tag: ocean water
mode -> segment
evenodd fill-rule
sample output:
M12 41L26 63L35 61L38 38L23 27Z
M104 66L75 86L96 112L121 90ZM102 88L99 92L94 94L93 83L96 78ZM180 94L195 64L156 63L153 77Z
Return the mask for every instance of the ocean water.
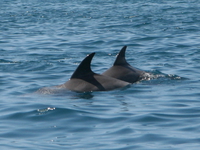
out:
M34 0L0 0L0 114L0 148L8 150L62 149L79 150L156 150L198 150L200 146L200 8L199 0L139 0L100 0L79 0L75 1L69 0ZM151 73L153 77L149 80L136 83L127 88L112 91L85 93L66 92L46 93L34 93L39 89L61 84L68 80L78 65L89 53L96 52L92 62L92 70L97 73L102 73L113 64L116 55L124 45L128 46L126 54L127 61L133 66Z

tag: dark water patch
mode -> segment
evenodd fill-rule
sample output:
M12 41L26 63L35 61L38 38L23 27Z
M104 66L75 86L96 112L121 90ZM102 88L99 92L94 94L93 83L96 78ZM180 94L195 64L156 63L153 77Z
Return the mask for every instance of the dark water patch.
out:
M125 127L127 128L117 129L117 131L114 131L107 134L112 135L114 136L115 135L117 136L121 134L125 135L123 134L127 135L131 134L135 131L131 128Z
M199 132L200 128L198 124L193 124L195 125L191 125L184 127L183 126L180 130L179 128L180 131L191 132Z
M88 99L88 100L93 98L94 96L92 92L87 92L83 93L78 93L74 94L73 99L81 99L79 98L84 99Z
M186 118L184 119L189 118L195 118L200 114L191 114L193 115L187 113L183 114L158 114L156 115L162 118L165 118L163 117L168 118L174 119L174 118L182 120L180 119L182 118ZM184 111L181 111L179 107L179 111L176 112L179 112L184 113Z
M149 116L145 115L140 115L142 116L136 116L133 120L133 121L138 122L145 124L150 124L158 122L165 122L170 121L168 119L154 115Z
M145 134L144 136L136 138L136 141L139 142L146 142L159 141L163 141L167 139L168 138L161 136L163 135L153 134Z

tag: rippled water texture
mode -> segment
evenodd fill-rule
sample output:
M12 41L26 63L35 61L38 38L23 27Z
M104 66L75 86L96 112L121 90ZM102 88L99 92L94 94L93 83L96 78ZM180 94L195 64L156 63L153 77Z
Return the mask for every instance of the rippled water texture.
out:
M43 0L39 1L21 0L0 0L0 7L0 105L1 120L0 129L0 149L26 150L39 149L65 149L92 150L96 149L103 150L156 150L198 150L200 146L200 92L200 43L200 3L196 0L167 0L139 0L114 0L100 1L92 0L88 1L84 0L71 1L59 0ZM150 80L138 82L127 88L106 92L78 93L67 91L40 93L34 93L39 89L46 87L50 89L67 81L80 62L89 53L96 52L92 64L92 70L97 73L102 73L113 64L116 55L124 44L128 46L126 54L127 61L133 66L153 74Z

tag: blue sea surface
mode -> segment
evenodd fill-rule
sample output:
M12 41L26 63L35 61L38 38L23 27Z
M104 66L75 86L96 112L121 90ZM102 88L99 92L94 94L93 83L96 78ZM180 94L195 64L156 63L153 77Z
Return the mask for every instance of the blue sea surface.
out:
M58 149L85 150L199 150L200 146L200 8L199 0L139 0L89 0L39 0L0 0L0 115L0 148L8 150L27 150L44 149L53 150ZM68 80L78 65L89 53L97 52L92 61L92 70L97 73L101 73L112 66L118 52L125 45L127 45L126 58L131 65L152 74L150 80L138 82L126 88L103 92L77 93L69 91L36 93L36 91L44 87L50 88L53 86L62 84Z

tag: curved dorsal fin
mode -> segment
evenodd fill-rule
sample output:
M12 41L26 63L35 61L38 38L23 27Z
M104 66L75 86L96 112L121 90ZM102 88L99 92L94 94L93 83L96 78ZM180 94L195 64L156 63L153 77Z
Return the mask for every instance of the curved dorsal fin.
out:
M126 60L125 57L125 53L127 46L124 46L120 51L118 54L116 59L113 65L115 66L116 65L129 65Z
M90 65L91 67L91 61L93 57L95 54L96 53L92 53L88 55L85 57L85 58L79 65L72 75L71 78L81 78L81 77L91 73L94 73L91 69Z

